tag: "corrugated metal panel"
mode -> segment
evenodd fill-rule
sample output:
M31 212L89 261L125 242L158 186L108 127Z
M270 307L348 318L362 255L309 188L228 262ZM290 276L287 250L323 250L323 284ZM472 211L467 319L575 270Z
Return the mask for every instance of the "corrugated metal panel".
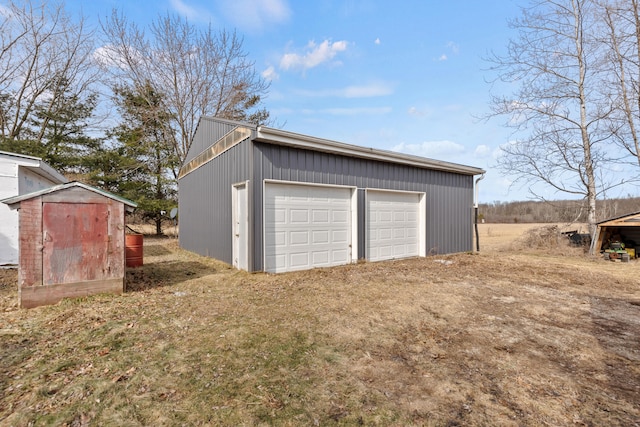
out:
M441 171L431 170L393 163L325 153L283 146L255 142L255 149L253 154L254 170L253 203L256 208L255 213L254 231L255 245L253 249L255 270L262 270L263 247L262 236L262 181L268 179L356 186L360 188L374 188L425 192L427 212L426 217L426 248L427 254L462 252L472 250L473 237L472 232L473 176ZM364 198L358 197L358 205L359 217L364 214ZM359 233L359 248L364 248L364 233ZM365 254L359 250L358 258L362 258Z
M243 182L251 179L251 141L247 140L229 149L196 171L183 177L179 181L179 207L180 229L179 239L180 245L186 249L204 255L232 264L232 184ZM207 135L223 135L229 130L226 124L222 124L223 130L208 129ZM252 243L250 238L248 247L252 248ZM249 253L249 264L253 254ZM251 184L248 192L251 194Z

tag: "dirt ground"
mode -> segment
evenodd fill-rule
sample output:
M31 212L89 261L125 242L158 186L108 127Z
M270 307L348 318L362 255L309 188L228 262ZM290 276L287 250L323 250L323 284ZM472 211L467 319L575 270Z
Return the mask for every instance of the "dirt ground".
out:
M174 239L145 239L145 267L127 272L127 292L121 296L99 296L28 310L16 308L16 271L0 272L0 425L361 425L640 426L640 260L624 263L606 261L560 243L548 249L527 249L527 239L540 225L480 225L480 252L375 263L366 263L280 275L244 273L179 249Z

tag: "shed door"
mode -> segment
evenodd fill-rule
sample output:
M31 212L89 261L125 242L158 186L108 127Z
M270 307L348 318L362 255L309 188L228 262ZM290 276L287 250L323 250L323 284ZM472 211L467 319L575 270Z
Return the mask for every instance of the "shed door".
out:
M104 269L107 264L108 252L108 204L43 203L43 285L49 285L63 283L70 283L105 278Z
M424 242L421 209L421 193L411 193L368 190L366 196L367 221L366 226L366 250L367 258L371 261L375 261L424 255L424 251L421 247L421 242Z
M351 261L351 188L346 188L274 183L266 183L264 192L265 272L283 272L346 264Z

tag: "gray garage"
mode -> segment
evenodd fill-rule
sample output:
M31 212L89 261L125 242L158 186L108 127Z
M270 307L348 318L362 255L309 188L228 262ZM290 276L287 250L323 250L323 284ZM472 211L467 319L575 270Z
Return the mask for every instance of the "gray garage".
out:
M195 138L179 176L180 245L186 249L215 258L247 271L283 272L346 264L362 259L374 261L468 251L473 249L473 216L474 176L484 173L482 169L393 152L362 147L272 128L203 116L199 123Z

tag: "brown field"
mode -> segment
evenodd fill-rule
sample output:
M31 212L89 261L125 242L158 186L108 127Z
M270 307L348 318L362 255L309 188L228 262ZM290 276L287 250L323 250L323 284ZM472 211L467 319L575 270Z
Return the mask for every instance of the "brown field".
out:
M175 239L145 239L145 266L128 271L127 292L120 296L95 296L28 310L16 308L16 271L0 272L0 426L170 425L297 425L570 426L640 426L640 260L622 264L605 261L545 237L538 225L480 225L481 252L348 266L277 275L240 273L229 266L179 249Z

